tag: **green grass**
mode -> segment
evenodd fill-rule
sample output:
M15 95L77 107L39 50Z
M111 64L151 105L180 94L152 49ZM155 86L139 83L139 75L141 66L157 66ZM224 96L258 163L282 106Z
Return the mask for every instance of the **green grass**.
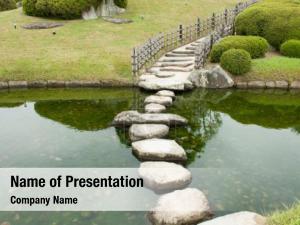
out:
M285 80L289 81L300 80L300 59L295 58L291 58L280 56L277 56L269 58L256 59L252 61L252 67L250 72L245 75L242 79L251 80Z
M300 203L299 205L295 206L290 209L286 211L278 212L275 213L269 217L268 225L300 225Z
M0 80L38 80L43 79L74 80L78 79L83 80L102 80L106 79L121 80L131 80L131 74L130 57L132 47L140 44L147 40L151 35L177 27L179 23L188 24L194 22L198 16L203 18L209 16L214 11L220 11L227 7L233 6L239 0L224 0L220 1L202 0L129 0L128 10L122 17L133 19L135 23L123 25L116 25L105 22L101 19L90 21L77 20L69 21L65 21L65 26L49 30L26 30L20 27L21 25L34 22L45 21L46 19L31 17L24 15L20 9L0 13ZM15 30L13 26L14 22L19 27ZM56 31L57 35L52 35L52 31Z

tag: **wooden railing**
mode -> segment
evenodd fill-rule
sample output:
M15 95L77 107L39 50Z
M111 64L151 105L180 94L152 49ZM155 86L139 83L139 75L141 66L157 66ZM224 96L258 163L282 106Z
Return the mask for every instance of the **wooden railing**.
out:
M249 1L238 3L233 9L226 9L220 13L213 13L212 16L204 20L197 19L196 23L187 26L179 25L177 29L165 33L161 33L151 38L146 42L140 46L133 48L132 55L132 73L135 80L140 73L140 72L153 65L160 56L172 50L184 45L195 41L203 37L210 35L211 40L210 42L210 46L199 46L196 51L196 63L195 68L200 68L203 64L208 55L206 50L211 47L214 42L218 40L218 36L225 36L234 31L234 22L235 18L238 14L249 6L257 2L259 0L247 0Z

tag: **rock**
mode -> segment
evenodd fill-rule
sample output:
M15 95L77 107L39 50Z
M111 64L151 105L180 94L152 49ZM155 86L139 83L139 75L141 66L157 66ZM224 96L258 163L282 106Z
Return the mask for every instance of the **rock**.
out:
M164 124L169 126L180 125L186 125L188 121L184 118L178 115L172 114L163 114L159 113L155 114L145 113L145 114L137 112L138 111L124 111L119 114L114 118L113 125L118 126L129 126L133 124Z
M166 78L173 77L176 75L174 73L166 72L159 72L155 74L156 77L161 78Z
M300 81L293 81L291 84L291 88L294 89L300 89Z
M65 87L65 82L64 81L54 80L49 80L48 83L48 87L53 88L61 88Z
M147 104L145 107L145 112L148 113L160 113L166 110L166 107L163 105L152 103L151 104Z
M131 141L137 141L145 139L160 138L162 138L168 135L169 131L169 127L167 125L161 124L135 124L131 126L129 130L129 134Z
M151 79L156 78L156 75L146 74L144 74L139 77L139 81L144 81L148 79Z
M27 81L9 81L8 84L9 88L13 88L11 89L18 88L27 88L28 86L28 85Z
M203 70L205 69L195 71L191 73L189 79L196 87L209 88L219 88L221 89L226 88L230 88L234 86L234 82L231 77L227 74L227 72L223 70L220 66L216 66L210 70Z
M103 18L104 21L116 24L126 24L131 23L134 21L130 19L120 18L104 17Z
M289 85L290 84L286 81L282 80L283 81L275 81L275 84L276 88L281 89L288 89Z
M43 80L39 81L28 81L28 87L31 88L46 88L47 86L47 81L42 81Z
M7 89L8 87L8 82L0 82L0 89Z
M145 162L140 165L138 172L140 176L144 181L146 186L156 191L166 191L178 189L182 189L191 183L192 177L191 172L182 166L174 163L162 162Z
M161 66L160 71L177 72L190 72L194 69L190 68L186 68L174 66L171 66L167 67L162 67Z
M65 86L68 88L76 88L81 87L81 81L77 81L75 80L73 81L67 81L65 82Z
M266 83L266 87L270 89L273 88L277 87L276 86L275 82L273 81L267 81Z
M147 97L144 102L145 104L156 103L154 104L159 104L167 106L173 105L172 104L173 101L171 97L159 96L153 95L148 97Z
M159 78L155 79L152 79L144 81L139 82L138 86L144 89L149 90L164 90L162 89L172 90L183 91L185 88L185 83L181 80L176 80L169 78Z
M175 98L175 93L173 91L163 90L161 91L159 91L155 94L158 96L163 96L168 97Z
M209 205L208 201L206 197L200 190L192 188L187 188L187 189L175 191L160 197L154 209L150 212L148 216L153 225L178 225L195 224L206 219L210 218L212 214Z
M240 89L244 89L248 88L248 83L247 82L239 81L237 82L236 83L236 87Z
M250 212L238 212L240 213L236 213L228 215L214 219L213 220L202 223L200 224L203 225L266 225L266 218L258 214Z
M248 88L257 88L259 89L266 88L266 83L263 81L252 81L248 82Z
M159 139L147 139L149 140L145 140L134 142L132 144L132 148L133 154L137 156L140 160L162 161L179 162L183 162L187 160L187 157L185 152L183 148L174 141L173 140Z
M95 81L90 80L92 81L80 81L81 85L81 87L100 87L101 85L100 81L94 80Z
M34 23L28 24L21 26L25 29L50 29L52 28L64 26L64 24L63 23L51 22L43 22L41 23Z

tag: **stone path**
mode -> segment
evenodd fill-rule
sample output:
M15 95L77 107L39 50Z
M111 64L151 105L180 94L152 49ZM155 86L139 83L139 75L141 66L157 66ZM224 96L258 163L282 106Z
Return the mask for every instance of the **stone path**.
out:
M159 198L155 207L149 212L148 217L153 225L171 225L196 224L210 218L212 214L208 201L204 193L197 189L193 188L185 188L192 182L192 176L189 170L182 166L187 159L186 151L173 140L162 139L168 135L171 126L183 126L188 123L187 119L175 114L162 113L176 101L176 96L174 91L186 91L191 89L195 86L189 79L190 75L194 68L195 56L195 51L197 46L211 40L206 37L167 53L159 59L155 65L139 78L139 87L148 90L156 92L146 98L144 102L144 112L132 111L128 111L122 112L115 117L113 123L116 126L130 127L129 131L129 135L132 142L132 151L135 156L142 161L139 170L139 174L144 180L146 186L156 192L163 191L168 193L163 195ZM232 218L245 218L246 223L242 225L262 225L263 217L253 217L253 214L244 213L210 221L203 224L213 224L228 225L228 221L232 222ZM230 225L241 224L237 222ZM257 218L259 222L255 222Z

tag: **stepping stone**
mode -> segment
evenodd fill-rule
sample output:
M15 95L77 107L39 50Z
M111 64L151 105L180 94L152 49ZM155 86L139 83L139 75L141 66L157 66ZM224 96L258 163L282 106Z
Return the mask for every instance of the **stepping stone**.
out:
M195 57L195 54L178 54L172 53L168 53L164 55L167 57Z
M195 54L195 52L191 50L173 50L172 53L179 54Z
M146 186L155 191L166 191L178 189L182 189L191 183L192 177L191 172L182 166L174 163L162 162L145 162L140 165L138 172L140 176L144 181Z
M157 73L156 76L156 77L161 78L165 78L174 77L175 75L175 74L168 72L159 72L161 73Z
M176 62L174 63L163 63L159 66L162 67L168 67L172 66L181 67L186 67L190 66L194 64L194 62L186 63L180 63Z
M164 67L160 68L160 71L165 71L180 72L190 72L194 70L191 68L185 68L177 67L173 66L175 67Z
M176 97L174 92L173 91L163 90L161 91L159 91L155 94L158 96L164 96L174 98Z
M146 81L144 80L155 78L155 75L150 74L152 75L148 74L144 74L140 76L139 79L141 81Z
M118 127L126 126L130 126L133 124L164 124L170 126L181 125L185 125L189 122L183 117L175 114L159 113L155 114L147 113L140 113L136 111L126 111L119 113L114 119L112 124L115 126L120 126Z
M161 124L135 124L131 126L129 130L129 134L131 141L138 141L146 139L158 138L162 138L168 135L169 131L169 127L165 125Z
M212 214L209 205L208 201L206 197L200 190L192 188L187 188L187 189L175 191L160 197L154 209L150 212L148 216L152 224L159 225L176 225L195 224L211 217Z
M160 96L152 95L150 96L149 96L145 99L144 103L147 104L153 103L162 105L167 106L173 105L172 104L173 101L171 97Z
M194 51L198 48L197 47L190 46L186 47L187 50L191 50Z
M140 87L147 90L167 90L180 91L189 90L193 88L193 84L188 80L186 78L182 79L179 79L171 77L172 78L161 78L151 79L144 81L140 81L138 85Z
M194 58L165 58L158 61L161 62L189 62L189 61L193 62L194 60Z
M213 220L202 223L200 224L203 225L266 225L266 218L258 214L250 212L238 212L240 213L236 213L228 215L214 219Z
M151 104L147 104L145 107L145 112L148 113L160 113L166 110L166 107L165 106L160 104L150 103Z
M180 162L185 162L187 159L186 153L185 153L184 149L173 140L159 139L147 139L149 140L145 140L134 142L132 144L133 154L137 156L140 160L147 161L145 160L154 161L159 161Z

